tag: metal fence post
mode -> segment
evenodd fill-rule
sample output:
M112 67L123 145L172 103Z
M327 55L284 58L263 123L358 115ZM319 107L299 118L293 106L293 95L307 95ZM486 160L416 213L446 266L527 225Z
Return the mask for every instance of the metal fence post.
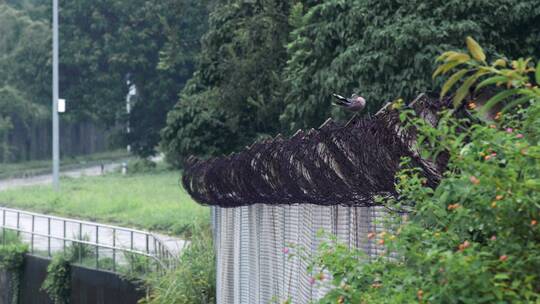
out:
M6 234L5 230L6 224L6 211L4 208L3 212L3 216L2 227L3 225L2 232L2 241L5 246L6 242Z
M50 258L51 254L51 218L49 218L51 217L47 218L48 222L48 255Z
M81 243L79 243L77 247L78 247L78 251L79 263L83 264L82 263L82 256L83 244ZM79 240L81 241L83 240L82 235L82 223L79 223Z
M35 217L36 216L32 215L31 226L31 252L33 255L34 251L34 239Z
M63 252L65 255L66 249L66 222L65 220L61 221L63 222Z
M20 212L15 213L17 214L17 221L16 226L17 224L17 236L20 237Z
M134 233L131 229L130 234L130 249L133 250L134 248ZM134 269L134 255L130 253L129 257L130 263L130 268L133 273Z
M146 236L146 254L149 255L149 236L148 234L144 235ZM150 259L148 258L146 259L147 263L147 270L151 269L150 268Z
M96 269L99 269L99 227L100 226L96 225L95 237L96 247L96 254L95 252L96 258Z
M113 228L113 272L117 271L116 270L116 229Z

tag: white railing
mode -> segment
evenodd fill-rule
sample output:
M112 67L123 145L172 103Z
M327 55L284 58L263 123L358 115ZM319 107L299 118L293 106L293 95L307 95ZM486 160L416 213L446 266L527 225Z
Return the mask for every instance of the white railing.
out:
M0 207L2 230L1 235L3 244L9 239L8 231L12 231L21 240L29 245L29 253L51 257L55 253L62 252L71 255L72 261L90 267L118 272L121 266L127 270L137 268L145 272L152 269L161 271L175 267L178 259L160 238L149 232L121 227L71 219Z

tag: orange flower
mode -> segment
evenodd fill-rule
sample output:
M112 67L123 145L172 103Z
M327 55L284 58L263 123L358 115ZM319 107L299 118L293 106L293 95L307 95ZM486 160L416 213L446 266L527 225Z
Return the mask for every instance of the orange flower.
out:
M531 226L536 226L537 224L537 220L534 220L534 218L531 222Z
M494 198L498 201L499 201L503 199L505 197L502 195L498 195Z
M448 210L454 210L460 207L460 204L456 204L458 203L454 204L450 204L448 207Z
M502 262L506 261L508 258L508 256L507 255L503 255L499 257L499 260Z
M495 120L499 120L501 118L502 114L501 112L497 112L495 116Z
M493 124L489 125L490 128L495 129L497 126Z
M459 251L463 251L467 248L470 247L470 242L466 241L463 242L463 243L459 245Z
M485 159L486 161L492 158L492 156L491 155L487 155L484 157L484 161Z
M477 177L473 176L469 176L471 177L469 179L472 184L477 185L481 182L480 181Z
M367 236L368 238L369 239L373 239L376 235L376 233L374 232L370 232L370 234L369 232Z
M384 239L382 239L378 241L379 246L380 245L384 245L385 242Z
M475 103L474 102L470 102L468 105L469 109L473 110L474 109L477 107Z

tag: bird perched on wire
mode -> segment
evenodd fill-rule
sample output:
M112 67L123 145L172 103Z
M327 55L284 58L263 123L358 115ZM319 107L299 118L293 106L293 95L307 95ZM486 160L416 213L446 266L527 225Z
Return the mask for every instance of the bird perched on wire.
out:
M355 94L353 94L350 98L346 98L340 95L334 93L334 94L331 95L337 99L338 100L333 100L335 104L353 112L358 112L362 111L365 107L366 106L366 102L364 98Z

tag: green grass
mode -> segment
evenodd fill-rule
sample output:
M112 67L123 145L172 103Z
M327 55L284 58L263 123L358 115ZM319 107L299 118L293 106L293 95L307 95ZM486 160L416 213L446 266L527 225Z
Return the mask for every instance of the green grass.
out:
M0 167L0 179L10 178L24 176L29 176L47 173L51 170L51 159L46 160L40 160L24 162L1 164ZM109 162L131 157L131 155L124 150L117 150L113 151L110 151L86 155L74 157L63 157L61 160L61 169L66 170L98 164L102 161Z
M192 227L202 220L209 220L209 209L196 204L179 184L180 173L169 171L159 171L161 172L129 175L112 174L94 177L85 177L77 179L63 178L61 182L61 193L54 193L49 185L41 186L23 187L0 192L0 206L16 208L68 217L91 220L100 222L164 232L178 235L190 232Z

